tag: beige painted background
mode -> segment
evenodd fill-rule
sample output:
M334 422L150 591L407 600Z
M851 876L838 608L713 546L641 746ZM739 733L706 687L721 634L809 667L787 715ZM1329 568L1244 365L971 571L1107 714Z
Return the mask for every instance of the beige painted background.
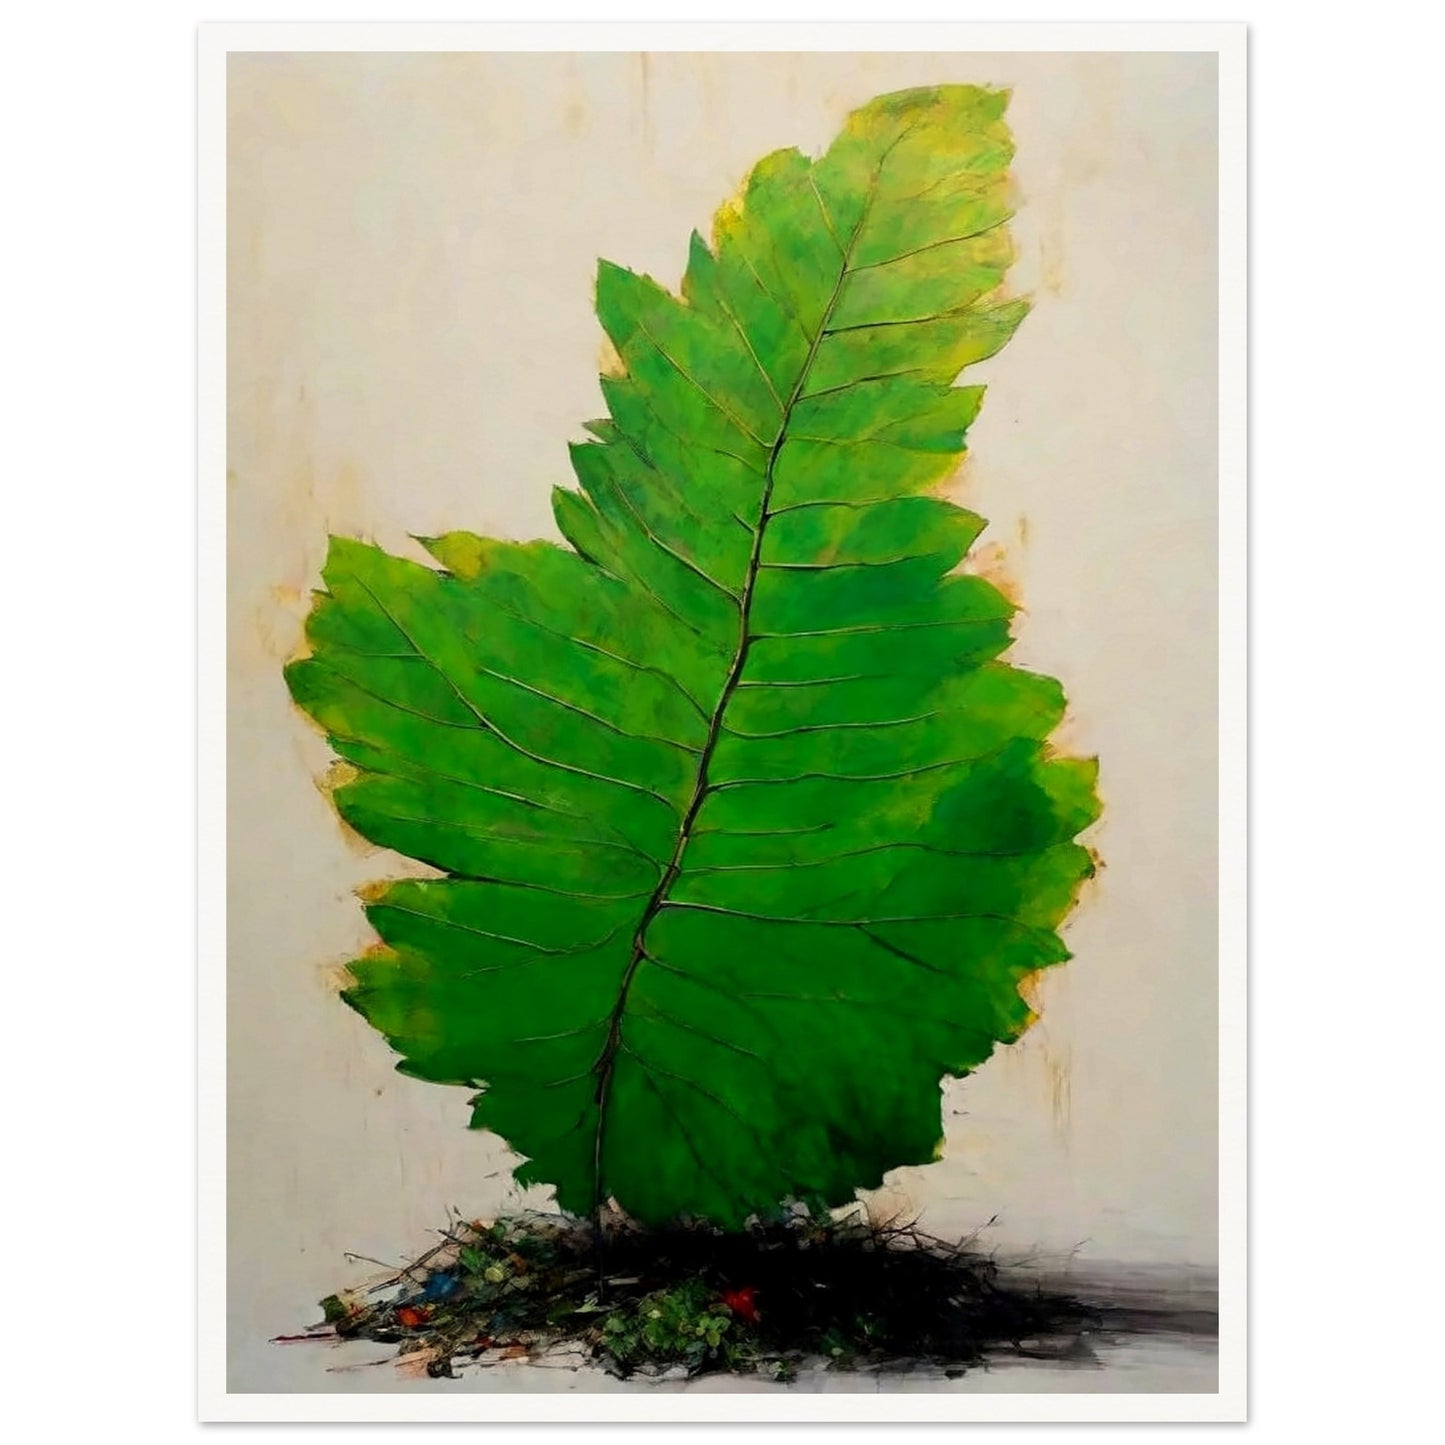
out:
M451 1204L478 1215L518 1202L501 1145L464 1129L467 1093L402 1078L385 1043L335 998L337 969L371 937L350 890L407 865L344 834L315 780L329 761L325 744L289 702L279 667L294 651L330 529L411 551L406 535L464 528L510 537L553 536L548 489L571 480L564 447L601 408L591 282L599 254L676 285L688 239L761 154L784 145L821 150L849 109L886 90L951 80L1013 85L1019 252L1013 288L1033 294L1036 309L1002 355L977 370L990 387L959 494L991 521L982 564L1016 583L1025 606L1012 659L1062 678L1072 701L1067 744L1100 756L1106 816L1089 837L1108 865L1065 931L1077 958L1042 983L1042 1022L946 1097L947 1157L934 1167L898 1171L881 1203L919 1210L937 1232L964 1232L998 1215L983 1238L1006 1252L1213 1267L1216 1229L1215 626L1215 75L1211 55L278 55L233 56L229 76L229 1322L232 1389L282 1388L281 1350L264 1342L313 1318L316 1300L349 1276L343 1250L392 1259L420 1246Z

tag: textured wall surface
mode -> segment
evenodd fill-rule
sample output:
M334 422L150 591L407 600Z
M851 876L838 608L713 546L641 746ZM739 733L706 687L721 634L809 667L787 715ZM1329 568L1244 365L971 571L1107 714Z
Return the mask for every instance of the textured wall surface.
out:
M601 408L591 282L599 254L676 286L688 241L761 154L784 145L821 150L849 109L888 89L955 81L1011 85L1019 209L1012 289L1032 294L1035 310L1003 353L968 376L990 386L956 495L990 521L976 562L1023 601L1012 658L1063 680L1073 712L1060 741L1100 757L1105 819L1086 836L1107 864L1064 931L1076 959L1040 983L1041 1022L948 1096L945 1160L893 1176L877 1207L918 1211L936 1233L964 1232L998 1216L983 1238L1004 1252L1213 1269L1216 1213L1215 642L1216 355L1214 70L1212 57L1157 55L417 55L237 55L229 77L229 1318L233 1389L310 1388L265 1340L305 1323L345 1275L344 1250L390 1259L416 1249L452 1204L476 1216L519 1202L500 1143L465 1130L467 1094L401 1078L382 1039L335 999L338 967L372 939L351 890L411 866L347 836L315 782L329 761L325 744L290 703L279 669L295 651L330 529L420 556L406 537L461 528L515 538L555 537L547 493L571 478L564 447Z

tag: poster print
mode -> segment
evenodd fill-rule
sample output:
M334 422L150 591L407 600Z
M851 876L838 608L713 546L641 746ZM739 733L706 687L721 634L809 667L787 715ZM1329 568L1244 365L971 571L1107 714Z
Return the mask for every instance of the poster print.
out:
M522 1419L579 1396L635 1419L725 1391L767 1417L854 1392L982 1417L1005 1396L1172 1397L1174 1418L1220 1418L1217 926L1218 54L795 53L244 50L225 58L228 882L227 1392L344 1400L485 1414L505 1398Z

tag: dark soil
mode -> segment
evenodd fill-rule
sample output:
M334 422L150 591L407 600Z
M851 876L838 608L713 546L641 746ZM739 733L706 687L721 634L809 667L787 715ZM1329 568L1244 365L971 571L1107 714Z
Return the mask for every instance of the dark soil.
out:
M1064 1294L1008 1282L971 1240L949 1244L910 1225L878 1225L856 1215L842 1220L805 1214L731 1235L698 1224L646 1231L616 1217L608 1223L600 1252L589 1222L560 1215L520 1214L492 1222L454 1221L430 1251L380 1282L323 1300L325 1323L297 1339L360 1338L399 1345L399 1356L441 1378L465 1364L540 1357L566 1345L619 1376L679 1369L691 1375L722 1371L787 1380L810 1359L839 1369L932 1367L952 1376L1001 1352L1068 1359L1103 1322L1096 1309Z

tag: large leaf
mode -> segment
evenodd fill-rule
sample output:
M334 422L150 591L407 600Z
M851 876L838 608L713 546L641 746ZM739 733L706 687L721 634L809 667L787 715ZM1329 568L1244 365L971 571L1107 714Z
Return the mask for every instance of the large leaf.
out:
M433 865L445 878L385 885L365 905L383 945L354 964L347 1000L388 1037L410 1075L477 1088L473 1124L501 1134L524 1159L519 1179L553 1184L561 1206L580 1213L610 1197L645 1222L691 1214L733 1226L789 1197L837 1204L896 1166L932 1160L941 1142L940 1079L969 1072L1031 1021L1019 981L1068 955L1054 931L1092 865L1074 837L1096 814L1093 764L1053 757L1045 741L1064 707L1057 683L1002 664L1012 607L992 585L956 570L983 523L931 491L955 468L983 389L952 386L961 369L998 351L1026 310L996 294L1010 257L1003 94L948 86L881 97L856 113L821 160L786 149L761 160L706 242L694 235L680 300L650 279L604 262L597 278L597 310L622 366L601 382L610 414L572 454L581 490L555 493L556 520L573 549L454 533L425 543L444 571L334 538L308 632L312 655L288 668L290 688L356 773L334 796L344 820L373 842Z

